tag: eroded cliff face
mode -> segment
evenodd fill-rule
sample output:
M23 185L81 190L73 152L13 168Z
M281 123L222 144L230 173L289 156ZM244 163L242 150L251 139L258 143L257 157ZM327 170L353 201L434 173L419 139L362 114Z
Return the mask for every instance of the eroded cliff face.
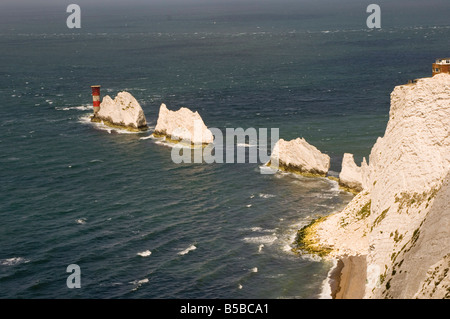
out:
M400 283L394 287L398 274L412 272L412 268L406 270L405 254L411 255L413 249L423 233L424 222L435 203L436 196L441 188L450 168L450 75L444 74L433 77L421 79L415 84L397 86L391 94L391 105L390 116L384 137L378 139L370 154L367 181L367 189L371 197L371 213L367 221L370 227L368 263L373 268L380 267L380 282L374 287L367 287L366 297L412 298L418 290L405 291ZM446 254L450 253L450 239L442 243L445 248ZM408 286L416 279L409 277ZM429 245L428 241L423 245ZM423 259L423 263L429 262Z
M417 83L397 86L391 94L391 105L389 121L384 136L378 139L371 152L368 165L364 160L361 169L363 191L342 211L326 218L319 225L315 225L314 237L317 245L322 245L328 249L332 248L331 256L348 255L367 255L367 283L365 291L365 298L449 298L450 264L450 219L448 174L450 169L450 74L441 74L430 78L419 79Z

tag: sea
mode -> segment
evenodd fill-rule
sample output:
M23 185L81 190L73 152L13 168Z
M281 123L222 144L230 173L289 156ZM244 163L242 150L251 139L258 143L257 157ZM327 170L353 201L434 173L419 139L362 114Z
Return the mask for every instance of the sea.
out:
M0 299L49 299L68 298L129 299L190 299L213 298L306 299L329 298L325 283L333 262L313 256L291 252L297 230L315 218L341 210L354 196L340 189L335 181L325 178L305 177L289 173L261 174L262 163L175 163L171 156L172 148L150 137L163 102L173 111L183 106L199 112L207 126L225 132L227 128L279 129L279 137L288 140L302 137L331 158L330 176L339 176L343 153L353 153L357 164L369 156L372 145L383 135L389 116L390 94L394 87L413 79L431 76L431 65L436 58L449 56L449 1L381 1L381 28L366 27L368 1L247 0L241 1L185 0L149 1L77 1L81 9L81 28L67 28L67 5L76 1L3 1L0 5ZM92 106L91 85L101 85L101 97L127 91L141 104L150 128L148 132L133 133L89 122ZM77 265L80 288L69 288L74 274L68 265ZM248 153L259 145L249 142L234 145Z

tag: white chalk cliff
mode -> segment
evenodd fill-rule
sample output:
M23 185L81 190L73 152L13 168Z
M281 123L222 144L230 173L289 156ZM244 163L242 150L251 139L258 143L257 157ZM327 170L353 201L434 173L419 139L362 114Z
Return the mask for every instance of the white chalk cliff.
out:
M211 131L207 128L198 112L192 112L190 109L183 107L176 111L169 110L165 104L162 104L160 108L158 120L153 134L156 136L164 136L174 141L180 141L192 144L208 144L213 143L214 137Z
M278 140L274 147L271 155L270 164L272 167L276 166L282 170L295 171L300 173L321 175L325 176L329 170L330 164L330 158L328 155L321 152L315 147L307 142L304 138L298 138L290 141L286 141L283 139Z
M330 216L315 226L315 237L317 243L333 249L331 256L348 255L366 255L367 265L367 282L364 298L450 298L450 207L449 203L450 193L449 177L450 165L450 74L438 74L431 78L418 79L417 83L397 86L391 94L391 106L388 123L384 136L379 138L371 151L368 166L364 161L361 167L363 190L343 211Z
M121 127L134 131L147 130L147 122L142 108L138 102L130 93L124 91L119 93L114 100L108 95L105 96L101 102L99 111L92 117L92 121L97 122L102 122L107 125Z
M362 178L361 167L357 166L354 160L353 154L345 153L343 157L341 173L339 175L339 182L342 186L347 187L356 191L362 191Z

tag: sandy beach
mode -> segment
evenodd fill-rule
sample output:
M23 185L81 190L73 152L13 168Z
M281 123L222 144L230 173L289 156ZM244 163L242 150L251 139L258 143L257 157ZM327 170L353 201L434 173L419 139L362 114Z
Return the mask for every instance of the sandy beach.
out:
M333 299L359 299L363 298L365 292L366 276L366 255L361 256L343 256L338 259L336 267L332 270L330 275L331 295Z

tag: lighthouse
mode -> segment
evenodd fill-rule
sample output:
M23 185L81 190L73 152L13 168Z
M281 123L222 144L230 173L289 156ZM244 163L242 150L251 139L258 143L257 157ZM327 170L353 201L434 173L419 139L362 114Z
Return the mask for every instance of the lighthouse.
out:
M94 85L90 87L92 88L93 105L94 113L94 117L98 112L100 108L100 85Z

